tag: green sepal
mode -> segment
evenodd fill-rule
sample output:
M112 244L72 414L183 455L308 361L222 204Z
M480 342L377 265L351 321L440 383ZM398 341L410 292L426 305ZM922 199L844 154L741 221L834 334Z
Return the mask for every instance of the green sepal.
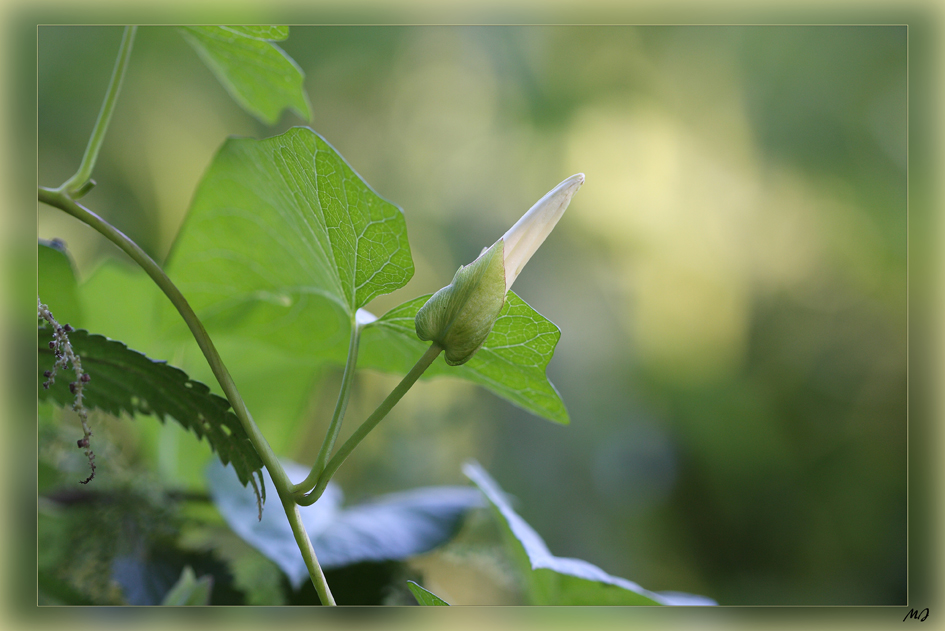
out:
M503 240L500 240L470 264L459 268L450 284L436 292L419 310L415 319L416 334L423 341L433 341L444 348L446 364L457 366L467 362L483 344L489 335L504 304L506 295Z

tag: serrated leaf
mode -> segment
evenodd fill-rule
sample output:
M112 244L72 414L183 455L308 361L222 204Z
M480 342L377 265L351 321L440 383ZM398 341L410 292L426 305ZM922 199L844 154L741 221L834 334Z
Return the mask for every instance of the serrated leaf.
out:
M448 540L457 531L464 513L470 508L482 505L481 496L469 487L428 487L382 496L355 506L342 508L343 494L337 485L330 482L322 497L312 506L298 508L320 564L325 569L369 561L400 560L429 551ZM298 589L309 576L284 511L267 510L260 521L256 520L256 508L252 494L238 484L232 473L214 461L206 471L213 501L234 532L278 565L285 572L294 588ZM282 461L291 480L302 480L308 473L308 468L290 462ZM268 472L263 472L264 483L272 490L272 482Z
M512 509L500 487L477 462L467 462L462 470L479 488L492 506L515 559L526 578L530 600L537 605L576 605L580 606L599 605L716 605L715 601L705 597L674 592L657 593L644 589L634 582L608 574L598 567L584 560L554 556L534 529Z
M305 120L311 119L310 107L303 86L304 74L295 62L271 40L284 40L288 35L288 26L189 26L179 28L180 32L239 105L261 121L269 125L275 125L283 109L292 108Z
M162 422L169 417L208 442L223 463L232 463L242 484L257 483L251 477L261 471L262 463L226 399L211 393L205 384L191 380L183 371L161 361L153 360L117 341L79 329L69 333L69 339L75 353L80 356L83 369L92 378L83 388L84 405L90 409L99 409L116 416L122 413L154 415ZM40 400L52 399L60 405L71 407L75 398L68 387L73 378L75 373L60 371L50 389L38 388ZM43 372L52 368L55 359L48 345L52 338L51 328L40 328L38 332L39 370L40 381L44 381Z
M192 379L206 383L219 394L220 390L208 364L179 315L153 282L140 268L108 261L98 267L78 289L85 318L84 328L105 332L111 337L154 357L173 357L176 365L185 370ZM302 413L309 399L311 385L322 365L316 358L296 355L244 336L227 336L214 332L213 340L255 421L276 453L285 453L304 419ZM187 475L203 482L205 461L199 461L191 468L190 463L182 462ZM158 316L161 311L180 336L160 326ZM177 449L191 449L182 443ZM181 452L181 457L186 458L188 454Z
M407 583L410 590L416 599L419 605L426 606L450 606L447 602L415 582L407 580Z
M500 314L482 348L464 366L450 367L439 357L424 376L446 375L465 379L485 387L497 395L530 412L548 420L565 424L569 422L568 413L557 391L547 378L546 369L560 336L560 330L510 290ZM362 336L359 366L375 368L387 372L406 373L429 345L420 341L415 332L414 317L430 295L415 299L396 307L374 322L366 326Z
M168 270L210 331L258 338L301 356L314 356L344 362L352 320L358 309L376 296L402 287L414 273L402 210L378 196L325 140L308 128L295 128L267 140L229 139L215 157L199 187Z

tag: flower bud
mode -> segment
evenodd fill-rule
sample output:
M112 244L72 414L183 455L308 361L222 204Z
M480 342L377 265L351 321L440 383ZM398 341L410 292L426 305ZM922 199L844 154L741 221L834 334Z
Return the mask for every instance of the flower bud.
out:
M544 241L561 218L574 194L585 181L584 173L578 173L561 182L538 201L503 235L502 239L505 243L505 254L504 258L507 289L511 288L512 284L535 252Z
M460 365L468 361L486 340L504 304L506 294L525 265L561 218L573 195L584 182L585 176L580 173L567 178L538 201L491 247L484 250L476 260L458 270L450 284L436 292L418 312L415 321L417 335L423 341L433 341L444 348L447 365Z
M453 366L465 363L484 344L505 302L506 286L503 261L503 244L501 239L469 265L460 267L450 284L436 292L418 311L415 321L416 332L419 338L425 341L432 340L444 348L446 363Z

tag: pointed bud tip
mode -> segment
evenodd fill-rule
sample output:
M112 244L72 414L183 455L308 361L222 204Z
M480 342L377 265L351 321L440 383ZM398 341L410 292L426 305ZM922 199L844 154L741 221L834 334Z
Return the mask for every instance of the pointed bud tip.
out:
M583 184L585 181L585 173L577 173L567 178L561 182L544 197L543 200L547 199L549 200L557 198L560 199L565 197L569 203L571 198Z
M578 173L571 176L559 184L558 188L570 187L579 188L585 181L585 173Z

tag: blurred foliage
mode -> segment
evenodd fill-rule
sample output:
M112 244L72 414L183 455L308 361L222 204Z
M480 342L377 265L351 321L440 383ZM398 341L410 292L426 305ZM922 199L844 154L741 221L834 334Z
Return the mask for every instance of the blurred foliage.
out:
M517 563L520 575L525 578L529 604L546 606L551 605L589 606L684 605L710 606L717 604L712 600L700 596L675 592L654 593L629 580L609 575L598 567L581 559L558 557L552 554L538 533L513 510L500 487L474 460L463 464L463 471L485 495L493 509L495 518L500 522L506 544Z
M282 47L303 69L314 127L380 195L404 209L416 271L408 286L367 305L375 314L446 285L459 265L473 259L557 181L580 170L588 177L561 224L516 283L516 292L563 331L548 373L571 413L568 428L539 420L467 383L439 378L416 386L337 474L350 500L423 485L464 483L459 464L473 456L520 501L514 507L557 555L581 558L652 589L702 593L724 604L904 604L906 590L906 28L898 27L294 27ZM174 29L142 26L86 204L165 261L203 171L228 134L269 137L301 122L290 113L268 128L239 109ZM92 534L143 533L159 542L172 518L146 518L168 493L203 493L207 448L172 426L98 417L92 429L113 439L97 457L96 493L143 493L120 519L97 514L116 503L54 504L40 511L40 577L50 603L82 597L121 602ZM110 27L40 27L38 55L39 183L55 187L75 170L103 96L122 30ZM83 327L115 337L152 356L165 358L207 384L213 380L194 346L155 335L145 289L108 243L51 208L38 209L38 237L64 239L77 264ZM331 415L341 370L287 356L263 344L229 341L243 356L231 369L250 407L270 411L261 428L280 455L311 463ZM509 574L491 546L499 534L486 528L488 536L403 564L345 570L330 585L370 584L375 601L414 602L405 582L410 577L451 603L510 602L507 590L490 587ZM44 498L74 493L82 464L74 449L75 419L40 406L40 476ZM169 590L188 564L199 578L216 562L243 579L214 580L210 602L270 597L220 553L185 551L177 541L158 575ZM362 370L355 384L342 441L391 389L397 378ZM124 575L132 577L154 547L123 534L113 554L134 560ZM274 395L285 378L310 386L307 400L288 404ZM312 601L282 585L285 602ZM130 293L109 293L113 281Z

